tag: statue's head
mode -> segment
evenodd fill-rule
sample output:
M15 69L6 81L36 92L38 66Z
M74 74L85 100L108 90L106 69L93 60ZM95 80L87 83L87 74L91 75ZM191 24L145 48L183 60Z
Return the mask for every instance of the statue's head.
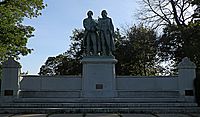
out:
M90 17L92 17L93 13L91 10L87 12L87 16Z
M106 10L102 10L101 14L103 18L104 17L107 17L107 11Z

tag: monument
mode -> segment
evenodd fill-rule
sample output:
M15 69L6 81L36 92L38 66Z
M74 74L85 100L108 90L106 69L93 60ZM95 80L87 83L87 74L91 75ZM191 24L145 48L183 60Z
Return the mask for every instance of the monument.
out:
M87 16L83 21L83 25L85 29L84 41L85 53L86 53L81 61L83 65L83 71L82 76L66 76L62 75L54 76L26 75L21 75L21 65L11 57L3 63L0 102L0 113L34 113L43 112L54 113L61 112L66 113L81 112L85 113L92 112L99 112L103 113L107 112L114 113L125 112L123 113L140 112L178 112L182 113L189 112L199 112L199 108L196 103L195 97L194 80L196 77L196 65L186 57L178 64L178 75L170 76L116 76L115 71L115 65L117 61L112 53L115 49L113 36L114 32L114 27L112 23L112 19L107 16L106 9L101 12L102 17L97 20L92 18L93 14L93 11L88 11Z
M16 98L18 97L19 89L19 81L20 81L19 79L21 66L20 63L16 62L14 59L10 58L5 62L4 62L3 66L1 67L3 67L2 76L3 77L2 81L1 90L1 95L4 96L5 101L7 102L11 101Z
M83 20L83 26L85 29L84 35L84 39L83 44L86 49L85 50L86 56L113 56L112 53L115 49L114 41L113 37L114 33L114 27L112 21L112 19L107 16L107 12L106 10L102 10L101 14L102 16L102 18L99 18L98 21L95 21L92 17L93 13L92 11L88 11L87 14L88 17Z
M93 13L92 11L88 11L87 16L88 14L88 18L84 19L83 21L83 25L85 29L84 38L84 42L83 42L86 49L86 55L89 56L90 54L95 55L97 55L98 50L99 51L98 47L99 49L99 44L97 43L98 41L97 26L97 22L95 22L95 21L92 17Z
M116 90L115 75L115 65L117 62L112 53L114 50L114 38L113 40L114 28L111 18L107 17L107 13L105 9L101 12L102 18L98 18L98 22L94 22L96 21L92 18L93 13L92 11L88 11L87 15L89 17L83 20L83 25L85 29L84 43L86 50L86 56L84 56L81 62L82 62L83 66L83 75L82 90L83 88L82 95L84 97L116 97L116 93L115 88Z
M114 36L114 27L112 23L112 19L108 17L107 18L107 14L106 10L104 10L101 12L102 18L99 18L98 21L99 34L101 42L102 51L103 55L112 56L112 50L113 52L115 48L114 43L113 34Z

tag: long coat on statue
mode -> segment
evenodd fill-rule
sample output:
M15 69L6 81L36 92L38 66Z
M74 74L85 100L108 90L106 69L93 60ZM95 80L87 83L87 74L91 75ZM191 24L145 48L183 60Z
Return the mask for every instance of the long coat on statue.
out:
M99 18L98 21L99 35L100 35L101 43L103 42L101 41L105 41L105 45L106 47L104 48L108 49L109 47L110 51L114 51L115 49L113 36L114 34L114 27L112 21L112 19L108 17L104 17L106 18Z

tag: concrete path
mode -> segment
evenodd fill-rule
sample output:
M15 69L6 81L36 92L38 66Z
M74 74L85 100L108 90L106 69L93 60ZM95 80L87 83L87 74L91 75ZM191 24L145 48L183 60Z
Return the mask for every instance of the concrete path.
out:
M121 117L156 117L150 114L121 114Z
M119 117L118 114L87 114L86 117Z
M85 114L87 115L83 114L14 114L16 115L10 114L0 114L0 117L200 117L200 114L195 114L191 113L193 114Z
M185 114L156 114L160 117L192 117L194 116L190 116Z
M83 114L52 114L54 115L50 115L47 117L83 117Z

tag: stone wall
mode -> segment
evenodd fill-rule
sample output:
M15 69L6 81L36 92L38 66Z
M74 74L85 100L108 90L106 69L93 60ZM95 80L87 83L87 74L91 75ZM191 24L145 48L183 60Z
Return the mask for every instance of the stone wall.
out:
M81 77L77 76L44 76L28 75L22 77L20 83L20 89L19 96L23 98L70 98L75 97L77 98L81 96Z
M81 97L82 86L82 78L78 76L38 76L34 75L34 76L27 75L22 77L20 83L20 97L44 97L69 97ZM116 90L117 97L148 97L178 97L179 92L178 81L178 76L166 76L160 77L162 76L147 77L125 76L120 76L116 77Z
M20 90L23 91L57 91L76 90L81 90L81 77L79 76L44 76L30 75L26 75L28 76L23 76L20 81ZM116 79L116 89L119 90L123 90L142 91L164 91L175 90L179 90L178 85L178 76L158 76L148 77L124 76L117 76Z
M118 76L116 79L116 84L117 90L138 91L169 91L173 90L177 91L178 89L178 76L161 76L145 77L127 76Z
M20 65L15 61L11 59L4 63L3 68L3 74L1 94L2 97L7 100L9 97L11 102L15 98L66 98L88 98L82 94L89 90L83 88L83 84L88 87L87 85L93 86L97 82L98 84L100 79L102 87L97 86L89 93L93 96L89 96L91 97L100 98L105 97L109 98L110 94L109 92L115 94L110 97L117 98L174 98L186 100L191 101L195 101L194 95L195 90L193 84L194 80L196 77L195 64L191 62L188 58L184 58L182 62L179 64L178 69L179 73L178 76L153 76L149 77L145 76L141 77L133 76L114 76L115 72L113 70L113 76L108 80L104 80L109 77L105 73L97 72L91 72L92 75L88 78L86 84L85 82L86 78L81 76L39 76L35 75L29 76L31 75L20 76ZM112 79L112 84L115 89L111 88L107 91L106 87ZM92 65L102 66L102 64L98 63L89 63ZM95 80L94 76L98 73L98 76ZM109 93L107 97L105 93ZM111 66L110 69L114 69Z
M20 83L20 90L23 91L64 91L77 90L81 90L81 77L79 76L47 76L27 75L22 77Z
M123 98L162 98L179 98L178 77L179 76L158 76L148 77L124 76L118 76L116 79L117 91L118 97Z

